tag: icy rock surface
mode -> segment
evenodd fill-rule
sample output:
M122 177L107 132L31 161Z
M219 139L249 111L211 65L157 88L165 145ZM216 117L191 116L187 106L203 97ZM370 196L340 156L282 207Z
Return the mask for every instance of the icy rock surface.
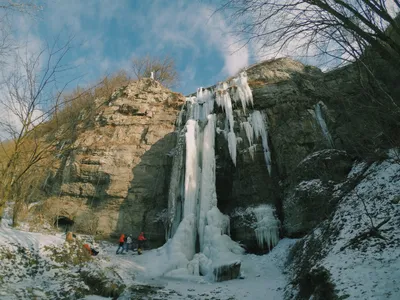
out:
M255 235L258 245L260 249L267 249L270 251L279 242L279 238L280 222L277 218L275 214L275 208L270 205L265 204L254 207L242 208L237 208L232 215L232 217L238 217L241 225L250 228L254 230Z
M335 292L338 298L359 299L400 299L400 289L397 283L400 276L400 226L400 205L392 200L400 196L400 164L392 158L369 165L364 162L355 162L353 167L346 180L353 181L355 177L361 177L349 192L342 194L336 209L328 221L323 222L294 247L298 250L293 254L293 263L289 266L292 275L299 274L307 274L316 269L325 269L329 275L330 281L335 284ZM286 298L295 299L300 287L289 284L286 291ZM381 237L373 234L367 235L373 223Z
M315 105L314 111L315 109L315 114L316 120L319 125L324 136L329 144L330 148L334 148L334 143L331 135L328 128L325 120L323 116L321 107L325 104L321 101Z

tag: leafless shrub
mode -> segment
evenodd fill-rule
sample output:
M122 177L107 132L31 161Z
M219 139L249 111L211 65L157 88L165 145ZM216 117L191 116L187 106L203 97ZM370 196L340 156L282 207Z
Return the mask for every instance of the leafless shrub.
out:
M169 56L159 57L154 57L147 55L147 56L134 58L132 61L132 70L137 79L146 78L150 78L153 72L154 79L162 84L167 87L172 87L177 84L178 78L178 74L176 68L175 62L173 58Z

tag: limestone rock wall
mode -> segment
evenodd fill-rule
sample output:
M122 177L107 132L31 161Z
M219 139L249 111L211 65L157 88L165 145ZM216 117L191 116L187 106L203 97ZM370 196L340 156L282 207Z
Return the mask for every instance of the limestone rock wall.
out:
M106 103L98 109L93 127L81 130L71 149L64 158L58 173L59 182L53 192L58 198L53 208L75 220L79 219L79 215L90 212L93 218L97 218L98 222L97 232L106 235L116 235L123 232L134 235L134 239L143 229L154 245L162 244L164 237L163 229L160 223L154 222L156 215L167 206L167 193L172 159L168 154L176 146L175 121L185 98L181 95L170 91L152 79L143 79L121 89ZM80 210L74 210L77 205Z
M334 159L311 160L310 165L302 161L310 154L334 147L340 150L348 150L353 133L351 127L343 126L343 107L337 103L334 92L340 90L341 81L334 81L338 75L326 74L317 69L286 58L256 64L247 69L248 81L253 93L254 104L245 114L239 102L232 105L235 119L234 130L238 141L236 167L231 160L227 140L223 133L226 125L225 113L215 105L217 116L217 127L222 130L216 135L216 171L218 206L223 213L233 215L234 209L270 203L276 207L276 212L282 222L282 233L297 236L303 235L325 218L324 214L313 217L312 207L320 206L330 201L327 197L332 194L332 186L343 179L354 156L337 152ZM81 128L71 150L63 157L58 172L53 178L54 186L53 196L57 198L54 210L75 219L79 213L95 215L98 220L98 231L107 235L122 232L135 235L143 229L157 246L164 241L164 229L162 225L162 213L168 206L167 200L173 152L176 142L175 124L185 98L164 88L153 80L144 79L116 92L114 96L97 110L94 125L90 128ZM267 117L269 144L272 161L272 171L269 175L265 160L261 140L254 141L255 147L254 156L250 150L245 131L239 124L247 120L248 111L259 110ZM244 227L232 216L231 221L231 236L235 240L254 245L255 234L253 229ZM319 102L322 115L332 136L333 144L327 139L317 121L315 107ZM312 181L320 187L314 194L305 193L301 183L306 180ZM314 174L311 170L331 167L329 174Z

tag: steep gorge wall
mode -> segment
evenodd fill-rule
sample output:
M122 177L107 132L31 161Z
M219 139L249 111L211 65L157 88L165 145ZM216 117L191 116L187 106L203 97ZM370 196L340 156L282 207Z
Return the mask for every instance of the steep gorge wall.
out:
M93 128L83 129L63 158L63 162L55 177L48 180L54 183L53 196L48 201L52 216L63 216L75 221L76 228L83 231L89 231L91 223L95 222L96 232L107 236L124 232L135 236L144 229L155 245L163 244L164 236L163 229L160 223L154 222L156 214L161 212L166 207L171 163L170 151L174 148L176 143L175 122L184 100L182 95L170 91L151 79L143 79L117 91L111 99L97 110Z
M242 220L235 215L235 211L263 204L271 204L277 208L277 213L283 224L283 233L295 236L305 235L321 218L301 219L290 213L307 204L306 199L313 199L324 206L324 194L311 198L307 195L299 195L293 190L302 180L323 177L319 172L314 173L309 170L329 166L329 161L340 162L344 156L343 168L333 168L333 174L338 170L338 176L332 175L338 183L349 169L353 158L339 153L322 160L311 167L303 168L301 162L310 154L320 150L332 148L332 144L321 129L316 112L317 103L331 136L336 149L351 150L352 127L341 124L343 117L342 104L344 93L338 100L335 96L345 79L340 72L325 74L319 70L289 59L278 59L264 62L248 68L247 72L249 84L252 90L254 103L245 114L239 102L233 105L234 125L233 129L237 138L237 157L235 166L230 157L227 140L223 133L216 134L216 182L218 206L223 213L231 216L231 234L233 239L244 243L250 251L258 252L254 229L243 224ZM112 100L98 109L93 128L83 130L74 142L72 149L65 156L56 176L48 181L54 183L53 197L49 201L53 215L59 215L74 219L93 217L98 218L98 232L107 235L124 231L135 235L144 229L157 246L164 242L163 212L168 206L168 191L171 178L172 159L176 152L177 133L175 124L185 100L184 96L168 91L149 78L132 84L116 93ZM272 163L270 175L266 165L262 140L254 140L251 152L245 129L241 124L247 120L248 113L257 110L266 115ZM217 127L223 131L227 125L225 112L215 104L214 110L217 114ZM325 182L332 178L327 176Z

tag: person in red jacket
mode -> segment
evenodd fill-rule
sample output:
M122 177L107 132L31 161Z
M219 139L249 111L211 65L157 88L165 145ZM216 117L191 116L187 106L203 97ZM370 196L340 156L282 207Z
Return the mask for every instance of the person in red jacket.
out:
M143 245L146 240L146 238L144 236L144 232L141 232L138 237L138 254L141 255L142 253Z
M89 244L85 243L84 245L83 243L83 247L91 254L89 255L96 256L97 256L99 252L90 246Z
M116 254L123 254L125 239L125 234L121 234L120 238L119 239L119 245L117 249ZM121 250L121 252L118 251Z

